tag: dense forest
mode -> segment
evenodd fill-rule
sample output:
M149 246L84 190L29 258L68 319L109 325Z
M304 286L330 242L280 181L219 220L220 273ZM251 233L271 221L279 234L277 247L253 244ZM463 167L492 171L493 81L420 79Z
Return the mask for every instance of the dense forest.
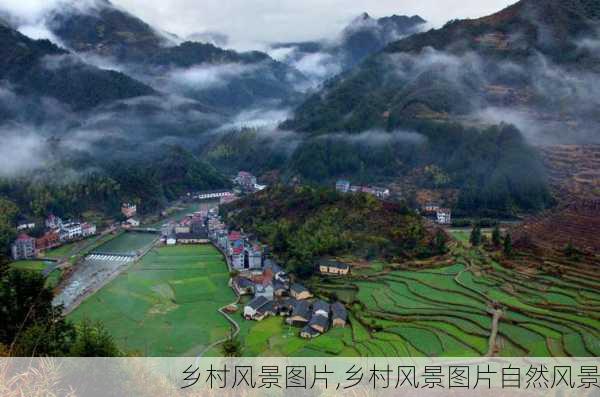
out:
M401 204L382 202L367 194L340 194L331 189L304 187L287 187L279 185L262 192L245 198L222 208L224 217L231 226L254 234L269 245L278 258L285 262L297 275L306 276L312 273L315 259L322 256L347 254L369 259L384 258L389 260L433 254L434 236L425 228L422 218Z
M203 148L203 155L216 167L231 171L244 168L262 175L276 169L284 179L299 177L306 182L318 184L332 184L336 178L347 177L356 182L368 184L389 182L406 176L417 169L427 168L436 170L436 175L414 178L417 186L423 188L455 188L461 192L456 208L464 213L498 217L509 217L521 212L533 212L552 206L552 200L546 183L545 172L538 154L525 140L520 132L513 126L503 125L482 128L468 128L456 123L405 122L402 130L387 132L383 131L354 135L335 134L315 137L276 135L265 135L258 131L248 130L231 133Z
M6 254L10 243L15 235L15 223L19 215L41 220L50 213L66 218L79 219L83 216L87 217L108 218L118 219L121 203L126 202L138 203L138 211L142 214L155 212L165 207L168 202L179 198L187 192L227 187L231 183L209 165L203 162L182 147L173 146L164 148L165 152L146 159L99 162L91 171L73 175L72 169L77 169L77 164L59 164L45 171L17 179L13 178L0 180L0 253Z

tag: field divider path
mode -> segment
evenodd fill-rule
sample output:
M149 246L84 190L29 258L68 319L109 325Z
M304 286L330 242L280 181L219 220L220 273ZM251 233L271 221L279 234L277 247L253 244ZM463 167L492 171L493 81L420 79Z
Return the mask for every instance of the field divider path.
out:
M227 337L214 342L207 346L199 355L200 358L207 352L211 350L215 347L219 345L224 343L230 339L236 338L240 331L240 327L238 323L227 313L223 310L228 307L239 304L242 296L238 295L233 286L232 289L237 297L235 301L226 305L225 305L217 310L221 315L223 315L228 322L233 325L234 331ZM229 272L231 272L233 268L228 257L224 251L218 245L213 243L213 245L223 256L227 265Z
M486 353L486 357L493 357L496 353L497 347L496 338L497 338L499 322L504 313L502 309L496 307L496 305L485 293L469 287L460 280L460 276L467 271L471 271L474 266L473 261L469 258L464 257L468 265L458 273L456 275L454 279L456 283L466 289L476 293L484 298L491 309L487 311L492 315L492 323L488 346L488 352Z

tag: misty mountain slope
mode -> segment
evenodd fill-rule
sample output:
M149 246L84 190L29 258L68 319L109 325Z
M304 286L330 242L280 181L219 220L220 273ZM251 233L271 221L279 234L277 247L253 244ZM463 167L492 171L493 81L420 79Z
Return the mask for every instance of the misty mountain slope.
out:
M280 43L274 44L272 48L274 53L283 53L282 60L308 74L316 74L319 79L330 77L338 73L352 68L369 56L383 49L386 45L403 37L419 32L424 28L426 21L417 15L411 17L395 15L376 19L364 13L352 21L340 34L337 38L330 40L302 42Z
M0 25L0 81L10 84L13 91L21 95L32 95L40 97L50 97L79 110L89 109L106 102L152 94L155 90L121 73L110 71L105 71L86 64L71 56L71 54L46 40L32 40L9 27Z
M93 52L99 55L114 57L120 60L143 59L162 47L170 44L166 37L138 18L114 6L107 0L97 0L90 5L84 6L74 3L53 11L48 18L47 24L51 31L58 37L71 49L77 52Z
M495 14L481 19L453 21L440 29L414 35L390 44L382 52L371 57L354 70L329 82L322 91L310 98L297 109L294 119L284 125L289 128L317 133L332 131L359 131L375 127L392 129L415 120L428 120L494 124L503 121L512 122L538 140L549 134L556 140L599 140L595 127L600 121L596 110L600 102L600 88L597 83L597 74L600 70L598 51L600 40L596 28L600 10L600 2L586 0L523 0Z
M159 32L138 18L114 6L107 0L96 1L95 6L82 8L74 5L53 11L47 18L47 26L67 47L94 62L109 64L152 86L157 90L184 95L218 108L230 110L258 105L262 102L277 101L286 103L300 100L295 86L305 82L302 74L284 64L271 59L267 54L256 52L241 53L198 42L185 42L178 45L177 40Z

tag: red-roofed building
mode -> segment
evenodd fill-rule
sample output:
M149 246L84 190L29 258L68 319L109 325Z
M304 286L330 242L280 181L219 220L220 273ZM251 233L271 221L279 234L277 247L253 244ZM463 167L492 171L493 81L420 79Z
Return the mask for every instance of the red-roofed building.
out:
M46 233L42 237L37 239L35 245L37 250L45 250L56 247L60 245L60 236L58 230L52 230Z
M27 259L36 257L36 240L24 233L22 233L16 239L12 246L12 256L14 260Z

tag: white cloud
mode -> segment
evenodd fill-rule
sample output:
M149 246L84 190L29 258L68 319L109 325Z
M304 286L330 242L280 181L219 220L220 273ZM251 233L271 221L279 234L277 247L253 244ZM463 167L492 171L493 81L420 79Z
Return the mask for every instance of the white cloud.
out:
M394 0L287 0L205 0L201 2L193 0L112 0L113 3L140 17L156 27L185 37L198 32L220 32L229 35L231 46L240 49L255 49L258 45L273 42L306 40L333 37L340 31L355 17L365 11L375 17L379 17L394 14L412 15L417 14L431 22L433 26L439 26L451 19L483 16L495 12L517 0L405 0L401 2ZM68 1L84 8L95 4L98 0L3 0L0 9L6 9L28 21L36 21L47 11Z

